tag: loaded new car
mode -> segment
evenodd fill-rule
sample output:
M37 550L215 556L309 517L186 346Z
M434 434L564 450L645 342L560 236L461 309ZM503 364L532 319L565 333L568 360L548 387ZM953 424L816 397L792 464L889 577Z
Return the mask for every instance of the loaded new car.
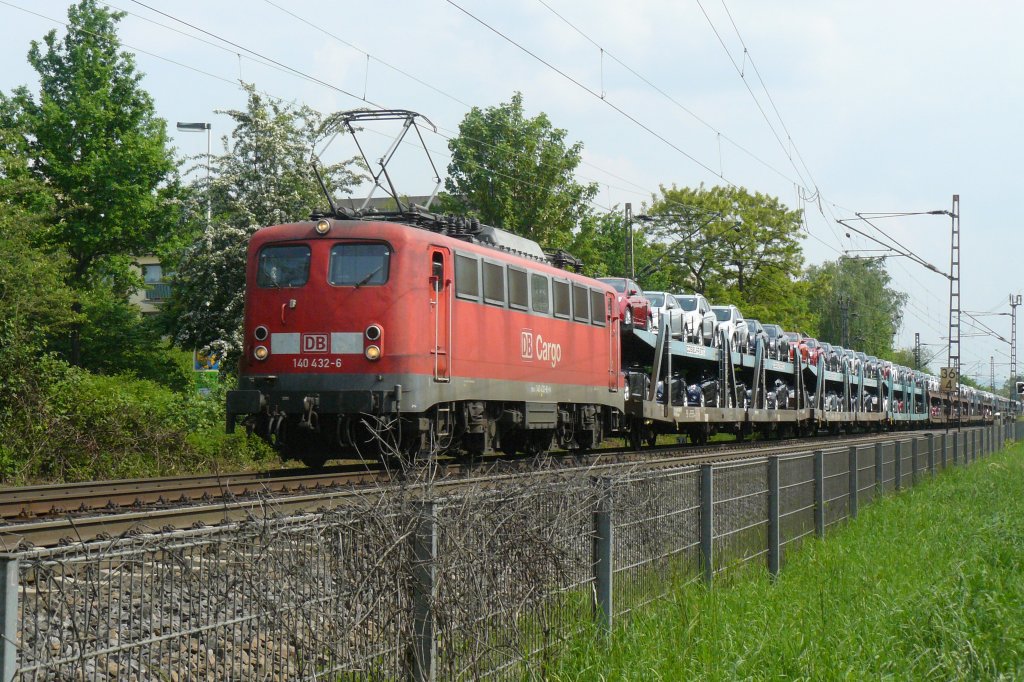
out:
M682 324L683 312L674 296L665 292L649 291L644 293L651 306L651 328L654 332L659 330L662 319L666 320L671 334L674 338L682 335Z
M720 340L723 336L728 336L734 349L744 352L747 350L748 336L747 324L741 313L735 305L711 306L718 321L718 327L716 339Z
M710 304L702 294L675 294L675 299L683 313L683 334L684 340L702 344L708 346L712 345L717 325L717 319L711 308Z
M651 321L651 307L650 303L637 283L628 278L599 278L600 281L613 287L618 294L618 301L623 329L650 329Z

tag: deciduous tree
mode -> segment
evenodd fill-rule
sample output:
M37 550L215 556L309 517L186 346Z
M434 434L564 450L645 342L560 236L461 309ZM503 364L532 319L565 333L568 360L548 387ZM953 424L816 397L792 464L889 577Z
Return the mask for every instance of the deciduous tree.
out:
M222 111L236 122L231 135L223 138L223 153L212 159L212 182L208 188L203 177L193 188L192 219L204 221L207 195L212 203L212 219L180 253L173 282L173 299L164 311L168 331L174 334L174 341L186 349L197 348L228 359L240 350L245 286L245 256L249 237L263 226L308 219L311 213L328 205L309 163L313 147L321 138L323 117L309 107L294 107L265 98L252 85L244 85L248 95L246 110ZM357 176L351 161L322 168L328 186L342 190L354 184Z
M55 197L54 216L45 235L53 248L66 252L71 261L67 283L82 292L102 282L125 289L130 281L130 257L151 252L169 224L162 190L177 166L167 146L165 122L155 115L152 99L141 86L132 54L121 50L115 27L123 14L100 6L95 0L83 0L68 10L68 29L62 39L52 30L40 42L32 41L27 59L40 76L40 92L34 97L25 86L17 89L2 105L25 133L24 145L31 173L41 180ZM72 333L70 360L77 364L80 356L77 331Z
M809 301L811 309L819 318L819 338L824 341L839 344L843 342L843 309L847 310L847 341L850 346L874 356L887 357L892 356L894 335L900 326L907 295L892 288L890 277L882 259L841 258L809 267L805 278L809 286Z
M567 132L552 125L545 113L529 118L524 112L522 94L517 92L509 102L484 109L475 106L465 117L459 127L459 133L448 143L452 156L445 185L447 192L441 206L446 210L479 218L484 223L500 227L538 242L545 248L567 248L572 242L574 232L589 213L589 203L597 193L597 183L581 184L575 180L574 173L581 160L582 142L566 145Z

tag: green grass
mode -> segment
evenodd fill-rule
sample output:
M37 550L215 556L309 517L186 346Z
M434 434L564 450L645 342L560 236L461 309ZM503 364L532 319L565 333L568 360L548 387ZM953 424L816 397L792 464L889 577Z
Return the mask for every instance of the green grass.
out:
M610 645L592 633L572 643L567 653L549 674L552 679L665 680L816 680L907 679L1024 680L1024 446L1020 444L964 469L949 470L930 482L864 507L858 519L831 532L825 541L811 540L789 554L781 577L773 583L761 566L749 566L718 582L712 591L698 584L680 589L674 596L618 622Z

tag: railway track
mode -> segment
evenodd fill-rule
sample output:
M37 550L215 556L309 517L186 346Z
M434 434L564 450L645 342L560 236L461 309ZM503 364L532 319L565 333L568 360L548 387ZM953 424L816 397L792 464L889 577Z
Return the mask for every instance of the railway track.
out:
M423 475L405 476L406 472L389 470L385 465L365 463L332 467L327 471L281 470L275 472L130 480L0 489L0 545L6 552L25 545L44 546L226 523L335 508L352 503L360 490L409 480L418 484ZM437 461L430 478L435 486L461 486L471 483L498 486L517 477L587 469L595 475L625 466L659 469L733 459L758 458L870 443L898 438L898 434L884 433L841 438L823 437L776 441L720 443L699 447L680 445L661 446L637 452L623 449L598 450L584 455L555 454L541 460L517 458L488 458L469 466L454 462Z

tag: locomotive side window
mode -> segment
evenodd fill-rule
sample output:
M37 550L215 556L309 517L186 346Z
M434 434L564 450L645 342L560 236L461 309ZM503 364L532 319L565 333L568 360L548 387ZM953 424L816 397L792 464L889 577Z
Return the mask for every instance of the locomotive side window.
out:
M499 264L484 261L483 266L483 278L484 298L485 302L503 306L505 303L505 275L503 266Z
M528 280L526 272L510 266L507 270L508 282L508 297L510 306L514 308L525 310L528 306Z
M574 320L585 323L589 322L590 317L589 308L589 290L585 287L573 282L572 289Z
M605 300L603 292L595 290L590 290L591 312L591 321L598 326L606 326L606 309Z
M571 314L570 289L569 282L553 280L553 291L554 315L557 317L569 318Z
M479 263L477 259L472 257L456 254L455 259L455 283L457 296L462 298L479 299L480 292L479 275Z
M338 286L353 286L382 285L388 281L391 249L388 245L377 243L351 243L341 242L331 248L328 280L330 284Z
M289 245L285 246L267 246L261 250L258 258L257 279L257 286L269 288L298 287L304 286L308 280L310 260L310 250L308 246L302 245Z
M550 312L548 281L547 276L536 274L531 274L530 279L531 286L532 308L534 312L542 313L546 314Z

